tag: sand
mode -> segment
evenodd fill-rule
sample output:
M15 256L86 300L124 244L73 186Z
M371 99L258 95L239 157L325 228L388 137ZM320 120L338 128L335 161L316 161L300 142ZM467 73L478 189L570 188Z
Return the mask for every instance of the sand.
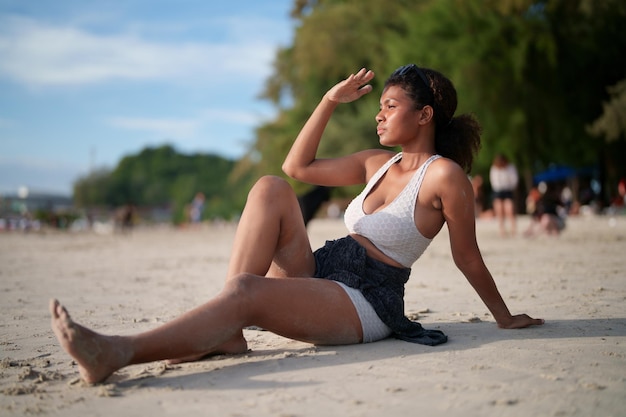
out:
M252 352L234 356L220 356L199 362L168 366L161 362L128 367L114 374L103 384L88 386L79 380L76 365L57 343L49 326L48 300L54 296L67 306L75 320L104 333L128 334L150 329L207 300L220 289L225 274L234 231L233 225L204 226L194 229L138 228L129 234L67 233L0 233L0 357L0 415L127 416L382 416L626 416L626 217L572 217L565 232L558 238L500 238L493 220L478 220L477 231L483 254L511 311L547 319L544 326L520 330L501 330L452 261L445 229L414 267L407 287L406 312L418 317L425 327L441 329L449 335L449 343L433 348L390 339L367 345L318 347L285 339L261 330L245 330ZM313 247L346 233L340 221L315 219L309 227ZM529 223L523 216L519 221L521 230Z

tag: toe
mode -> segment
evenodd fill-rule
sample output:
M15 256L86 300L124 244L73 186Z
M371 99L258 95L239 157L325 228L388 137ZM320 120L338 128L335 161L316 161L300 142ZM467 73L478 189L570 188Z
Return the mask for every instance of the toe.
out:
M53 318L58 318L58 308L59 304L58 300L54 299L50 299L49 304L49 309L51 314Z

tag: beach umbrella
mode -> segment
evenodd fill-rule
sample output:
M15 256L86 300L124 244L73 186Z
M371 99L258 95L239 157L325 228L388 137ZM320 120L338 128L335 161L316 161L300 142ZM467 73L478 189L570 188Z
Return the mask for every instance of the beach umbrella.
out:
M547 182L547 183L551 182L562 181L576 176L578 172L574 168L562 165L554 165L544 171L534 175L533 178L534 183Z

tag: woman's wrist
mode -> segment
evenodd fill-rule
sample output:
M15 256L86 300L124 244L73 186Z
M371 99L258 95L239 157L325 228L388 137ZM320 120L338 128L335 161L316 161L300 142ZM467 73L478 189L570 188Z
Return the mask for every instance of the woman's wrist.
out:
M332 97L329 90L322 98L322 102L326 102L336 106L336 105L340 104L340 101L335 98L334 100Z

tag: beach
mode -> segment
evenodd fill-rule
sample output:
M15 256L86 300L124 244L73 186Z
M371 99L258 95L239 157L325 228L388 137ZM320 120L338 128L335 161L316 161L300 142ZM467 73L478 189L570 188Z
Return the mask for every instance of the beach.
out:
M406 290L405 312L427 328L440 329L450 337L446 344L431 347L390 339L370 344L343 346L315 346L283 338L261 329L245 329L250 351L242 355L218 356L197 362L172 365L159 362L123 368L101 384L90 386L80 381L76 365L60 347L50 328L49 298L59 298L77 322L105 334L131 334L153 328L202 303L218 293L224 280L235 229L234 224L203 224L198 227L176 228L172 226L137 227L129 233L64 232L0 233L0 357L0 415L125 416L408 416L431 415L462 416L626 416L626 216L588 216L571 217L561 236L526 238L521 235L530 219L523 216L518 219L518 237L500 238L495 220L477 220L477 237L486 263L512 313L525 313L546 320L546 325L519 330L500 330L480 299L453 263L445 227L414 266ZM346 235L341 220L315 219L308 226L314 249L328 240Z

